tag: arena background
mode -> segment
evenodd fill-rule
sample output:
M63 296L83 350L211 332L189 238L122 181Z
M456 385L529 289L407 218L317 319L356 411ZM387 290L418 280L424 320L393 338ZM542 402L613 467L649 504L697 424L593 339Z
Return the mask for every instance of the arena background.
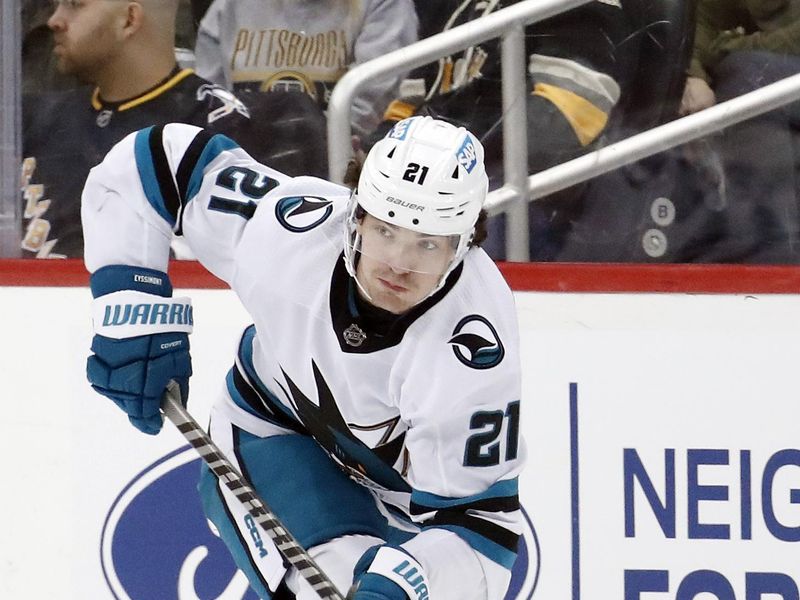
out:
M800 446L798 440L797 340L800 335L800 272L786 267L500 264L515 292L521 328L524 369L522 423L531 458L521 480L522 502L531 523L511 597L574 600L798 599L800 572ZM222 546L205 528L193 490L197 460L172 426L155 438L137 434L113 405L91 391L83 375L91 337L89 279L80 261L0 261L0 314L3 415L0 436L7 467L0 508L4 524L0 547L0 598L234 600L255 598L232 567ZM172 263L171 277L194 300L196 324L192 339L194 366L190 410L201 423L232 359L236 341L248 318L232 293L195 263Z

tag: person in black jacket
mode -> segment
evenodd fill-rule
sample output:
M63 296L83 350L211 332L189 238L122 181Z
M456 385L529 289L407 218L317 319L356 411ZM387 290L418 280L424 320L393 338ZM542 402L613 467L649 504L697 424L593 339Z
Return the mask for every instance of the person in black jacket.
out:
M76 76L87 85L65 91L25 97L23 112L23 255L44 258L81 257L83 242L79 212L81 190L90 169L124 136L143 127L170 122L184 122L234 136L253 157L291 174L302 168L303 172L325 176L324 116L314 103L292 92L249 102L177 65L174 51L175 21L179 0L141 0L137 2L111 2L104 0L58 0L47 24L53 33L54 51L59 71Z

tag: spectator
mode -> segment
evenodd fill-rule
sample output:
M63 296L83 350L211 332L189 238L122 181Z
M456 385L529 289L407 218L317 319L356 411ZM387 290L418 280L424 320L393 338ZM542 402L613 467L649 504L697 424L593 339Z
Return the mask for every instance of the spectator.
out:
M765 70L771 68L770 64L757 65L749 61L733 69L720 63L736 62L739 52L768 52L763 58L774 63L778 56L800 55L800 2L792 0L700 0L698 7L695 46L681 109L682 114L690 114L716 104L716 94L712 87L712 81L716 79L715 71L722 67L728 76L733 75L727 71L733 70L740 77L748 78L755 83L760 82ZM788 59L789 64L796 59ZM743 75L738 74L743 71L748 71Z
M630 32L628 18L618 0L600 0L529 26L526 31L526 53L529 58L528 77L531 92L527 99L529 154L529 172L537 172L591 150L598 141L620 96L619 76L626 62L617 55L617 47ZM495 39L415 70L402 84L403 95L389 106L384 121L368 141L375 142L398 120L413 114L431 114L467 127L479 136L486 149L488 170L493 188L502 185L502 106L499 40ZM570 193L532 203L530 207L532 258L545 261L554 255L574 213L579 207L576 195ZM514 4L517 0L420 2L416 3L422 37L444 31ZM487 250L497 259L504 256L501 219L493 219L490 226L493 231Z
M723 234L717 244L706 253L704 260L718 262L793 263L800 261L800 215L798 211L797 165L800 160L800 103L796 102L729 128L710 142L720 155L726 179L725 208L723 212ZM683 115L696 112L800 72L800 0L699 0L695 46L681 108Z
M89 85L62 92L26 98L23 119L23 178L24 226L22 246L25 255L45 258L81 256L84 247L79 211L81 189L90 169L97 164L113 145L130 132L151 125L175 121L192 124L234 135L256 159L267 161L286 172L309 171L325 175L324 141L298 148L298 139L305 145L309 138L324 138L324 121L317 106L301 94L276 96L254 109L271 115L269 120L250 121L248 107L231 93L177 66L174 49L175 21L179 0L140 0L136 2L109 2L105 0L58 0L48 22L54 36L58 70L74 76Z
M50 90L65 89L76 86L78 82L74 76L59 72L56 66L56 58L53 53L53 42L52 33L48 25L49 18L53 11L54 0L23 0L22 9L22 17L23 39L22 44L23 94L39 93ZM199 19L195 20L195 11L194 0L180 0L176 22L176 32L175 45L179 63L183 66L192 67L194 62L194 46Z
M719 180L718 160L689 161L683 148L658 153L582 183L580 218L569 222L569 232L554 260L566 262L687 262L699 260L709 241L717 237L719 191L725 184ZM622 92L609 124L603 133L603 144L613 143L677 118L692 52L696 18L695 0L621 0L633 30L616 49L615 56L626 64L620 65L618 78Z
M348 68L410 44L417 40L417 21L412 0L297 0L293 2L278 0L214 0L201 21L195 52L198 74L237 93L243 89L265 92L288 89L303 90L326 109L331 89ZM375 128L385 107L396 94L399 77L387 77L374 81L355 98L353 109L353 129L360 137ZM197 10L202 11L201 3L196 3Z

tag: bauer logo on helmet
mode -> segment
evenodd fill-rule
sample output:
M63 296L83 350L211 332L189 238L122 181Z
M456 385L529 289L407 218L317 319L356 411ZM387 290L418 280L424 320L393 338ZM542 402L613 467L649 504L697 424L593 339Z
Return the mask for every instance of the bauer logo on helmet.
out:
M423 212L425 211L426 207L421 205L401 200L401 199L390 196L386 197L386 202L398 205L411 210Z

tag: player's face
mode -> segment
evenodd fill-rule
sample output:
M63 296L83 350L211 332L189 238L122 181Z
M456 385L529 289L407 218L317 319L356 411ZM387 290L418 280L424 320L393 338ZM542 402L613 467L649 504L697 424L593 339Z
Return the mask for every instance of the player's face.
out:
M129 2L125 0L53 0L53 12L47 23L54 36L54 54L57 60L58 68L61 72L74 75L86 82L95 83L104 69L109 68L123 38Z
M367 214L356 227L361 238L360 255L356 268L356 275L360 284L369 295L369 300L373 305L396 314L404 313L429 295L438 284L442 276L450 265L454 255L453 237L421 234L387 223Z

